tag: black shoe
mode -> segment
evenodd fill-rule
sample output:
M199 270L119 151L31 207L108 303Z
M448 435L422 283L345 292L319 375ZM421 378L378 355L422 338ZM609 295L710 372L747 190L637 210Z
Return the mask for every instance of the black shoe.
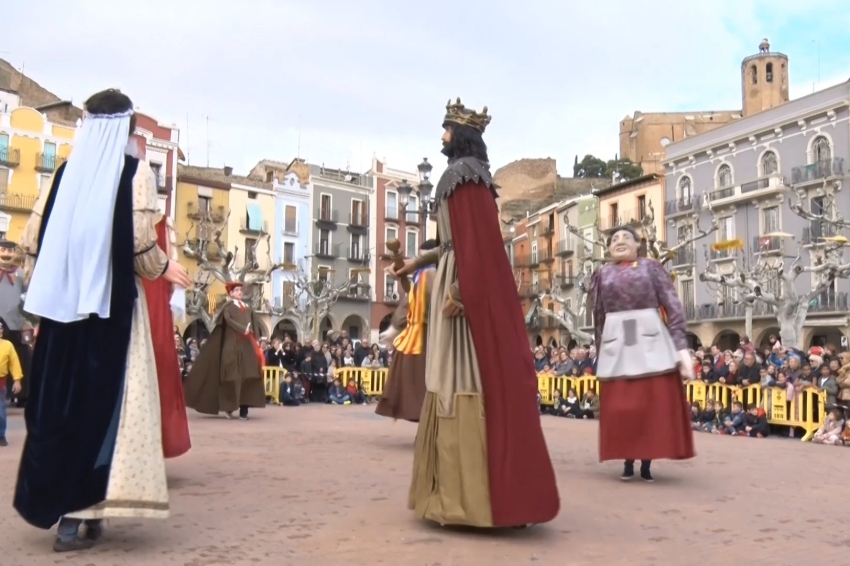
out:
M4 447L8 446L8 442L6 438L4 437L0 437L0 447Z
M91 541L96 541L102 538L104 530L101 520L96 522L88 523L87 521L85 524L85 538Z
M57 536L54 541L53 548L54 551L59 553L64 552L71 552L91 549L95 542L92 539L76 537L72 539L65 540Z
M650 472L650 468L649 464L642 464L641 466L640 475L643 480L648 483L655 482Z
M627 481L631 480L634 476L634 467L633 463L626 463L624 466L624 470L620 478L623 481Z

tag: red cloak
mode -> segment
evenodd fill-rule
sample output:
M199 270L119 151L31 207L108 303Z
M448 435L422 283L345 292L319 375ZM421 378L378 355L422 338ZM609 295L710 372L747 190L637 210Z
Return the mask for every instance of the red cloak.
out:
M537 404L537 380L516 285L500 231L496 202L490 189L479 183L467 183L457 187L444 203L449 207L453 247L456 255L458 284L464 309L476 350L484 397L487 440L489 485L493 525L497 527L549 522L558 514L560 502L554 471L543 434Z
M158 379L160 397L163 453L165 458L173 458L186 454L191 446L182 380L174 337L174 324L170 306L171 284L162 277L152 281L143 280L148 308ZM170 245L167 233L166 221L164 217L156 226L158 243L163 250L168 250Z

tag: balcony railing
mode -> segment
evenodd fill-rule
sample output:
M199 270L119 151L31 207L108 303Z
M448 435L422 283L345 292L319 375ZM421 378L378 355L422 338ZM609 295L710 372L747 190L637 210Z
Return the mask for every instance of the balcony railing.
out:
M836 312L848 312L848 294L845 292L826 292L821 294L813 300L814 304L810 304L808 312L813 313Z
M689 320L741 319L746 317L747 304L742 302L722 302L719 304L703 304L698 306L688 318ZM757 301L752 304L753 316L759 316L772 315L773 313L770 306L760 301ZM686 316L690 313L686 312Z
M760 190L769 188L771 185L771 177L765 177L758 179L745 183L741 184L740 190L741 194L744 194Z
M780 251L782 250L782 238L778 236L755 236L753 239L753 249L758 253L766 253Z
M36 160L35 169L40 172L49 173L54 172L65 160L65 158L55 155L48 155L40 152L36 154Z
M419 224L422 218L422 216L418 210L409 210L411 211L406 211L405 216L405 220L406 224Z
M3 146L5 147L0 147L0 164L9 167L17 167L20 163L20 150Z
M809 245L826 244L825 238L829 238L837 236L840 232L833 224L828 222L812 221L809 226L804 228L801 242L804 245Z
M224 206L219 206L212 208L199 209L197 204L194 202L189 202L187 205L187 217L196 220L210 220L214 222L222 222L225 218L225 210Z
M546 222L542 227L542 231L541 236L548 237L552 236L555 232L555 227L554 223Z
M0 192L0 209L12 211L22 211L27 212L33 210L33 209L38 197L34 195L28 195L17 193L10 193L3 191L5 192Z
M384 219L388 221L398 222L399 218L398 208L395 206L385 206L385 212Z
M575 277L572 275L557 275L556 278L556 282L558 286L562 289L566 289L571 288L575 285Z
M338 221L338 210L333 210L325 207L321 207L316 210L316 221L321 223L336 224Z
M532 251L529 258L529 264L527 264L531 267L535 267L539 266L540 260L540 255L539 251Z
M736 257L736 250L732 249L722 249L718 250L710 249L709 252L709 256L710 260L720 260L734 258Z
M665 212L667 216L672 215L699 211L701 207L701 199L696 196L688 196L670 200L665 202Z
M731 197L735 195L735 185L714 189L708 192L710 201L714 201Z
M240 222L240 232L249 234L253 234L268 233L268 221L262 221L259 226L252 226L248 219L242 219Z
M359 284L351 287L344 293L339 295L339 299L344 299L366 301L371 300L371 286L367 284Z
M745 196L762 191L767 191L780 189L787 186L787 182L785 177L779 174L772 174L767 176L759 178L740 184L727 186L710 190L707 193L710 201L713 202L730 198Z
M557 255L563 257L568 256L573 254L575 250L574 247L574 243L572 239L568 239L559 241L557 247Z
M367 212L353 212L349 214L349 226L361 228L366 228L369 224L369 220Z
M518 290L518 294L522 297L525 297L529 298L537 296L540 294L540 289L539 284L521 284Z
M818 161L814 163L792 168L792 183L795 185L826 179L832 177L845 175L843 166L844 162L844 158L834 158L832 159Z
M602 227L603 230L610 230L616 227L640 223L639 222L645 217L645 209L636 208L631 210L618 210L616 215L609 215L603 218Z
M548 249L538 249L538 261L543 263L554 261L555 257Z
M531 256L524 254L519 255L514 255L512 261L512 267L518 268L519 267L529 267L531 264Z
M349 261L355 261L360 262L368 260L368 254L362 247L358 246L352 246L347 248L346 256Z
M331 259L339 257L339 244L335 245L331 245L327 240L314 244L314 255L319 258L331 258Z
M671 264L676 267L681 266L694 265L696 256L695 249L686 247L677 251L675 256L671 260Z

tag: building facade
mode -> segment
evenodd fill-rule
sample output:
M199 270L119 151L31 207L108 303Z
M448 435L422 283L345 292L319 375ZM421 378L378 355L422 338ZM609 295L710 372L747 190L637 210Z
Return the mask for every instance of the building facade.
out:
M593 194L598 198L598 228L604 234L619 226L632 226L640 231L641 226L654 217L652 224L655 228L657 240L663 241L665 233L664 207L665 197L665 188L663 175L650 174L612 185L604 189L596 189Z
M320 332L323 337L330 331L347 331L352 339L357 339L370 335L371 302L374 298L372 284L374 273L372 262L373 253L370 247L369 211L374 199L374 178L368 174L362 174L308 164L312 189L311 251L309 266L310 273L336 287L348 282L357 282L348 292L341 294L324 320L320 322Z
M136 126L133 137L138 140L140 149L144 149L145 160L148 162L156 177L159 209L162 213L174 219L174 200L173 196L177 177L178 162L182 160L182 153L179 148L180 132L176 125L166 125L143 113L136 111Z
M845 83L751 115L726 126L668 146L665 178L668 245L672 246L696 233L698 224L704 230L716 217L719 230L685 248L671 263L688 316L692 342L710 345L732 346L745 331L745 305L736 294L713 284L700 282L699 274L708 271L731 275L746 261L776 266L795 257L799 250L804 266L816 261L828 231L826 225L808 221L793 212L789 204L800 200L804 208L817 215L824 212L825 198L835 192L836 212L850 218L850 200L846 197L847 169L850 158L850 84ZM848 331L847 303L850 281L838 278L833 287L810 305L802 339L805 346L824 339L837 344ZM753 313L753 343L761 346L771 333L778 333L775 315L757 301ZM794 280L797 293L810 292L814 280L804 272ZM786 292L777 277L765 281L772 292Z
M780 53L771 52L769 42L765 39L760 43L758 53L745 58L741 65L741 80L742 110L643 113L638 111L632 116L627 116L619 123L620 137L620 156L641 165L645 174L656 173L665 175L662 163L665 158L665 149L669 144L705 133L751 115L785 103L789 100L788 85L788 57Z
M415 189L418 182L418 174L391 168L381 161L373 157L371 169L371 174L375 180L375 192L374 205L369 209L370 235L370 248L374 250L375 265L373 282L375 292L370 317L372 332L371 340L377 341L379 333L388 327L393 313L398 305L402 292L398 282L384 270L392 264L391 254L385 244L391 240L398 240L401 245L400 251L406 257L411 257L417 253L419 246L427 237L424 216L419 214L419 196ZM414 187L406 209L402 207L399 198L398 187L404 181Z
M286 269L274 271L272 285L272 295L275 306L282 307L292 307L291 303L295 277L298 272L307 272L310 267L312 224L312 211L313 199L309 171L305 164L294 161L281 179L275 178L276 208L275 212L276 226L274 230L276 261L285 264ZM284 316L281 320L272 320L275 334L289 333L293 340L302 341L305 335L305 329L299 327L299 322L293 317Z
M53 173L70 155L76 128L50 122L45 115L32 108L13 105L16 99L10 94L2 108L9 111L0 112L0 238L18 242L40 192L48 189Z

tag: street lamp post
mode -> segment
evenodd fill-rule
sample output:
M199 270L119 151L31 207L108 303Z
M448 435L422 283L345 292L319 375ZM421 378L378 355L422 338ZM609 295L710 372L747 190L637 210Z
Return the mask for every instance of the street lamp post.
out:
M421 237L422 242L425 238L425 225L427 222L431 207L431 194L433 187L430 181L432 166L425 157L422 163L418 164L419 182L417 187L420 203L416 210L408 211L408 208L413 188L406 180L402 181L398 187L399 203L405 215L406 222L409 214L417 214L417 222L423 223L423 233Z

